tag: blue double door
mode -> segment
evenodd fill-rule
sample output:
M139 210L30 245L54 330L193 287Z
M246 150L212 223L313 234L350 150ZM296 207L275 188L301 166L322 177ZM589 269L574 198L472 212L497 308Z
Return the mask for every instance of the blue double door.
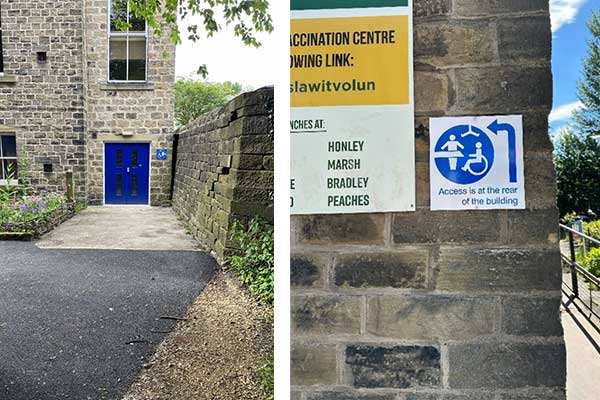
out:
M149 163L150 145L146 143L142 144L136 143L107 143L105 146L105 204L142 205L148 204L149 194Z

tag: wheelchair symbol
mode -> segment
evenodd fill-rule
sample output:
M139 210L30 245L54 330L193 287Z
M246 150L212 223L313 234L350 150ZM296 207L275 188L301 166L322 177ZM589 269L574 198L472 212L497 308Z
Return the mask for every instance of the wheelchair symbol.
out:
M474 126L468 125L460 125L451 128L441 135L435 147L434 157L436 166L440 172L446 179L459 184L470 184L479 181L489 173L494 161L494 148L492 142L484 131Z
M484 174L488 171L489 163L486 157L482 153L482 143L477 141L476 146L475 154L471 154L465 164L461 169L463 171L467 171L473 175L480 176ZM482 170L478 172L472 169L472 164L483 164L484 166Z

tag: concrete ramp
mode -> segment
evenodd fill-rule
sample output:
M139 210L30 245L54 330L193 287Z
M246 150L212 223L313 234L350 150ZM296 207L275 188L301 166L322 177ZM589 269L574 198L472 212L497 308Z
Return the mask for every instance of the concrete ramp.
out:
M89 207L36 242L37 247L44 249L101 249L124 250L169 250L190 251L199 250L197 242L189 235L185 231L182 225L171 208L142 206L138 207L129 206L117 207Z

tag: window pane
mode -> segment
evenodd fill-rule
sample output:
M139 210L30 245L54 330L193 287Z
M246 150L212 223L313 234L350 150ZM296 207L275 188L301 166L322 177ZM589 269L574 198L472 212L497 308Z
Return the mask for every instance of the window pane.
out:
M117 174L116 177L116 195L118 196L122 196L123 190L123 181L122 176L121 174Z
M137 167L138 161L138 150L133 150L132 153L132 167Z
M133 13L130 13L129 18L129 23L132 27L128 30L131 32L145 32L146 28L146 22L144 18L135 16Z
M119 168L123 167L123 151L120 149L119 148L116 152L116 166Z
M2 153L0 156L5 157L16 157L16 140L15 136L0 136Z
M127 0L111 0L111 8L110 23L110 27L111 31L121 31L114 25L117 20L120 22L127 22Z
M146 38L142 37L129 37L129 80L138 80L142 81L146 80Z
M132 180L131 195L133 196L137 196L138 192L138 182L137 175L135 174L132 175Z
M109 73L109 80L127 80L127 42L125 37L112 37L110 41Z

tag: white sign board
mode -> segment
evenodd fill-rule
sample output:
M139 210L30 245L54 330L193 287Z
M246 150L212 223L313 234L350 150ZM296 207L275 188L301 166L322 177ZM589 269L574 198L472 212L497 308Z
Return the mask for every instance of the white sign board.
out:
M292 2L291 44L291 123L291 214L365 213L415 210L414 107L413 97L412 2L401 0L352 1L348 0L325 1L297 0Z
M522 116L507 116L464 117L434 118L430 119L430 164L431 210L521 209L525 208L524 170L523 163L523 135Z

